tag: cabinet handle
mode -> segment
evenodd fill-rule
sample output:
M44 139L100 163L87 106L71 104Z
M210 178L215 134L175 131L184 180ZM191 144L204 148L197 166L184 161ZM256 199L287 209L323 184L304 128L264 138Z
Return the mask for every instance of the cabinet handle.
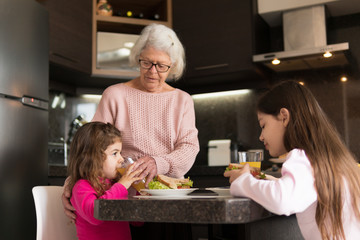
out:
M221 64L211 65L199 67L195 67L195 70L203 70L212 69L226 67L230 65L227 63L223 63L225 64Z
M74 63L77 63L78 61L71 58L65 56L61 54L51 52L51 55L58 57L59 57L68 61L70 61Z

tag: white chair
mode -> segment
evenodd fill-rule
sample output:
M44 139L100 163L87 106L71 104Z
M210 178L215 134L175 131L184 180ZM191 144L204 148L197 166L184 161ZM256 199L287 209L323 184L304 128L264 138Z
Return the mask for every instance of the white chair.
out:
M61 197L63 192L63 187L59 186L35 186L32 190L35 204L37 223L37 235L36 240L70 240L77 239L76 233L76 229L75 224L71 223L69 218L65 215L64 210L62 203Z

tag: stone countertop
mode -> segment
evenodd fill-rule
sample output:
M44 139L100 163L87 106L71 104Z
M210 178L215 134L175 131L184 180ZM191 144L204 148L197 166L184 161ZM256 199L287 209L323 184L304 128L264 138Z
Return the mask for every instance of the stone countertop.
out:
M247 198L222 197L204 198L198 196L195 198L173 199L160 199L152 197L139 199L134 197L129 197L128 199L116 200L107 200L101 199L95 200L95 205L94 214L95 218L102 220L134 221L157 222L186 223L203 224L228 224L247 223L273 216L271 213L255 202Z
M66 178L67 176L67 166L63 165L59 165L49 164L48 167L48 176L51 177L62 177Z

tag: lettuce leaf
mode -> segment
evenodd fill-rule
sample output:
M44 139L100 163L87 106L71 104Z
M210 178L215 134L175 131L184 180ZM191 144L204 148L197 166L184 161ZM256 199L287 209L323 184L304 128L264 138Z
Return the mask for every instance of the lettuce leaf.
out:
M165 185L154 179L155 180L150 181L149 186L148 184L149 189L170 189L169 187Z

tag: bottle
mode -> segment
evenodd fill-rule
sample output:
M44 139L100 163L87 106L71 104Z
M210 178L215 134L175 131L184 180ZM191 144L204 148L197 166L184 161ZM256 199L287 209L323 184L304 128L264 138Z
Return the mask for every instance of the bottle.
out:
M124 161L121 167L121 168L116 169L121 173L119 174L123 175L126 171L126 170L129 166L135 162L132 157L124 157ZM141 189L145 189L145 179L143 179L137 182L132 184L131 186L137 190L139 193Z
M98 15L107 16L112 16L113 14L113 10L112 6L108 3L107 4L107 0L99 0L98 4L97 5L97 13Z
M133 12L129 10L129 11L126 12L126 16L129 17L133 17Z
M136 18L143 19L144 18L144 14L141 12L139 13L133 13L133 17Z
M152 17L153 20L159 20L160 19L160 15L158 14L154 14Z
M71 122L70 129L68 135L68 137L67 144L70 145L73 138L77 130L82 126L87 123L87 122L84 115L82 114L78 116Z

